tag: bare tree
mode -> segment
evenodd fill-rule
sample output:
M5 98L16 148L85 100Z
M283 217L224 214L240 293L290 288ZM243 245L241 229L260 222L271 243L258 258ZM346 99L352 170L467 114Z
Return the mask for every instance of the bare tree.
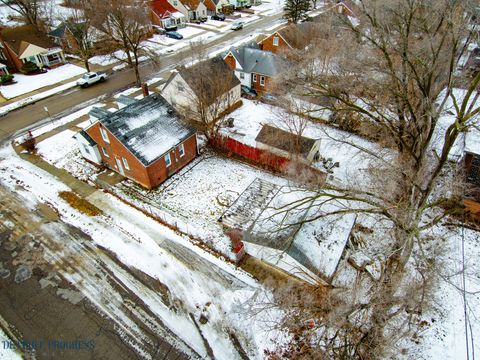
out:
M180 72L181 78L187 82L187 88L181 89L189 104L183 107L182 112L187 120L203 131L209 140L212 140L218 133L221 127L225 126L225 120L226 116L239 101L240 95L240 85L239 81L221 58L217 57L208 60L195 58L193 60L195 64L189 67L181 67Z
M39 26L40 16L40 5L38 0L0 0L2 4L3 4L18 13L22 17L26 24L31 24L37 27Z
M468 1L448 0L426 2L417 0L383 1L360 0L358 14L361 26L354 26L344 18L343 31L329 38L339 52L324 57L324 50L319 43L311 47L298 67L287 76L288 90L302 89L301 97L325 97L331 100L326 106L336 115L356 116L357 120L370 125L375 131L374 139L382 139L381 144L391 150L378 153L352 142L347 138L336 138L339 144L353 146L375 160L375 166L370 169L369 182L343 184L338 182L330 182L307 200L318 202L318 213L306 221L312 221L319 217L337 215L351 211L368 213L388 222L391 226L389 248L385 247L379 275L362 301L353 301L347 304L348 321L339 327L346 331L350 351L346 357L375 358L384 355L394 324L410 318L412 312L419 311L415 302L419 298L399 297L398 292L408 293L414 284L406 280L407 265L412 263L412 253L416 248L421 255L425 245L425 232L440 223L445 217L462 211L455 175L456 165L449 162L449 156L455 143L464 132L477 123L480 74L467 78L456 76L460 57L464 55L473 35L468 29L470 9ZM363 206L338 211L334 214L322 213L320 204L338 197ZM428 256L423 256L423 262L412 266L423 279L432 267ZM440 120L451 103L452 121L444 126ZM335 345L338 334L334 332L331 343ZM355 325L358 315L364 319L361 324ZM421 281L420 289L427 281Z
M91 17L87 15L87 10L90 5L90 1L84 0L78 0L75 7L72 10L67 16L60 19L65 27L67 27L72 36L70 38L73 43L67 45L67 50L81 58L87 71L90 71L89 59L94 55L95 51L93 44L96 38L95 34L96 30L92 25L92 21Z
M116 0L112 1L93 1L87 10L87 16L92 20L92 25L100 31L109 40L103 45L115 56L115 50L122 49L124 53L116 57L119 60L125 62L134 69L137 87L141 85L141 79L139 71L139 64L142 56L150 56L152 59L154 56L144 44L144 40L148 38L150 29L147 5L143 1L137 0Z

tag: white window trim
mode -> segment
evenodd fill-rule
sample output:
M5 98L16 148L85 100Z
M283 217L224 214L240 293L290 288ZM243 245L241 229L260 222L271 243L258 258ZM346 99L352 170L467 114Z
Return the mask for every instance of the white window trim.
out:
M273 39L273 46L279 46L279 38L278 36L274 36Z
M239 75L240 75L240 79L244 79L244 77L245 77L243 72L240 72Z
M100 147L102 148L102 151L105 157L109 158L110 157L107 151L104 147Z
M260 76L260 84L261 86L265 86L265 76Z
M122 157L122 162L125 168L125 169L130 170L130 168L128 162L126 158Z
M104 128L102 127L100 127L100 131L102 138L105 142L110 143L109 139L108 134Z
M253 74L253 81L252 79L253 82L257 82L257 75L255 74Z
M170 153L166 153L168 154L164 155L164 160L167 168L171 166L172 162L171 161Z
M180 157L184 157L185 156L185 152L184 145L183 143L179 145L178 148L180 156Z

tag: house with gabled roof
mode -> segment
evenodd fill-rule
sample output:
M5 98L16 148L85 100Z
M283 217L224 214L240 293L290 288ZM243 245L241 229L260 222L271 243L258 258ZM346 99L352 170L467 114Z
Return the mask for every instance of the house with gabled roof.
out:
M96 111L97 120L77 135L85 139L78 140L86 146L83 152L95 153L96 146L101 158L100 163L146 188L151 189L157 186L178 171L196 157L197 153L196 131L192 128L184 125L175 111L162 96L155 93L113 112L105 111ZM91 157L87 159L93 161Z
M85 23L77 23L70 21L64 21L55 29L48 33L48 36L53 39L53 41L64 49L67 49L74 52L80 50L79 41L82 41L84 38L83 34L85 30ZM87 48L92 44L84 44L83 48Z
M171 28L176 27L181 28L186 26L187 17L183 13L179 11L170 3L166 0L150 0L151 20L153 24L160 26L163 28Z
M169 2L175 9L183 14L187 19L187 21L192 21L199 20L207 17L207 8L203 1L199 0L169 0Z
M208 11L210 14L223 12L223 9L227 7L232 6L231 5L228 0L205 0L204 2L206 6Z
M261 50L256 42L253 42L236 48L232 48L223 55L223 59L234 72L237 77L243 85L254 89L259 93L271 91L270 83L272 79L283 71L287 66L287 61L278 55L271 52Z
M220 57L215 57L189 67L180 67L170 77L162 89L161 95L180 113L188 119L200 121L206 118L211 119L217 117L240 102L241 98L241 84L227 64ZM204 115L199 113L203 111Z
M284 54L288 55L288 51L303 50L307 46L310 40L315 36L317 24L306 22L305 23L295 24L291 24L284 27L267 36L260 41L259 42L259 48L262 50L278 54Z
M17 27L5 28L0 31L0 41L2 45L0 48L7 62L9 68L14 72L19 71L26 62L31 61L41 68L46 66L51 67L65 63L65 57L62 49L51 39L46 35L38 31L34 25L26 25Z

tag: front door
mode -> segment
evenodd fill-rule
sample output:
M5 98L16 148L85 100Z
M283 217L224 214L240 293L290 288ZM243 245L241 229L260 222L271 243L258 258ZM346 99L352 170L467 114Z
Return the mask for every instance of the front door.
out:
M121 162L118 158L114 159L116 160L117 167L119 172L122 176L125 176L124 170L122 166Z

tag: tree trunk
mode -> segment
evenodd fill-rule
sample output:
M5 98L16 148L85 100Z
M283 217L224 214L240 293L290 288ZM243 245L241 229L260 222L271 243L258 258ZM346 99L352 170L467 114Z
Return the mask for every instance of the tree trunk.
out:
M90 68L88 58L84 58L84 65L88 73L89 71L90 73Z

